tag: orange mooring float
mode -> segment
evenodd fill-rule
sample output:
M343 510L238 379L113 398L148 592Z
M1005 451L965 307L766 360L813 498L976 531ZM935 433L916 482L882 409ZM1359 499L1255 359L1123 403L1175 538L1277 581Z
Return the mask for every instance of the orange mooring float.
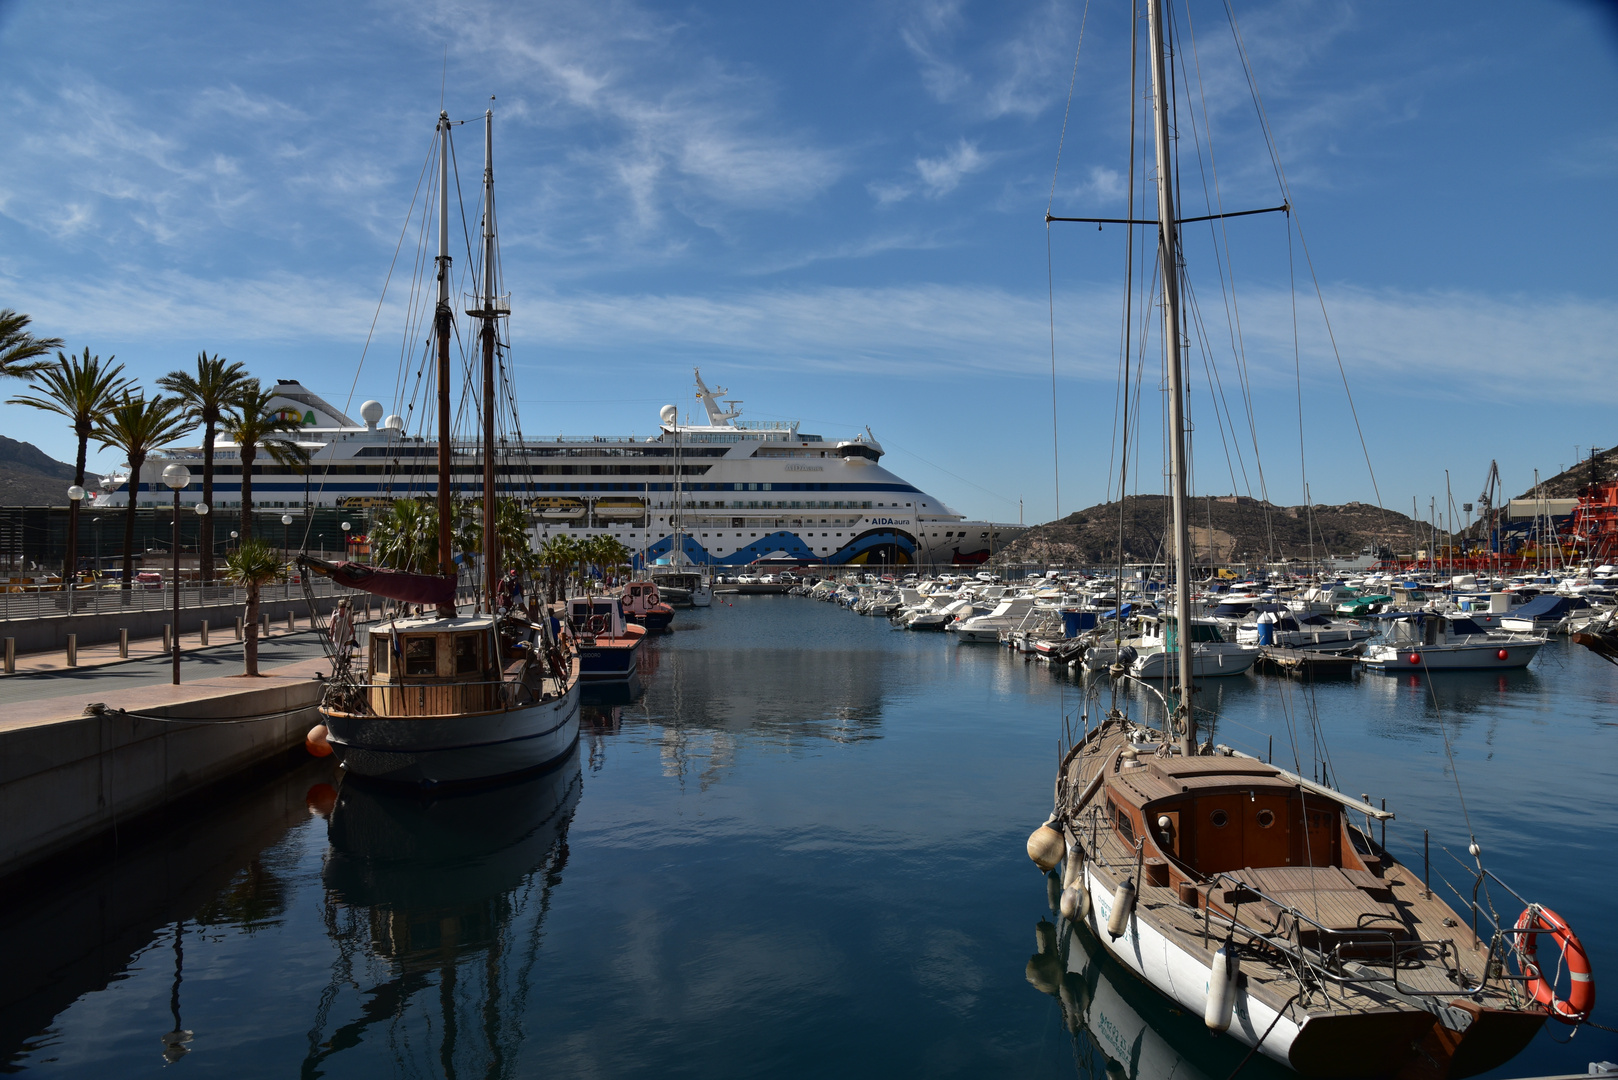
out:
M1579 1024L1587 1019L1595 1004L1595 985L1589 957L1580 941L1565 921L1553 911L1540 905L1530 904L1517 920L1516 927L1521 932L1517 949L1524 972L1528 977L1526 989L1535 1000L1548 1009L1552 1016L1566 1024ZM1547 979L1542 972L1537 957L1537 936L1540 931L1549 932L1560 949L1571 981L1568 999L1557 998L1554 977Z
M327 738L328 734L327 727L321 723L310 729L306 736L306 748L312 756L324 758L331 755L333 750Z

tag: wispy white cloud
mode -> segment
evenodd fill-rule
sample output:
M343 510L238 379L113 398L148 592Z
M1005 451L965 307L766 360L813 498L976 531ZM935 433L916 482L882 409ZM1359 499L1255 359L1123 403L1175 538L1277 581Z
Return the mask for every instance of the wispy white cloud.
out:
M913 164L914 178L889 181L871 181L866 188L881 206L903 201L918 192L930 198L937 199L955 190L965 176L987 169L995 155L981 152L976 143L963 138L938 157L918 157Z
M1057 77L1069 46L1066 31L1073 18L1067 6L1050 2L1023 13L1022 17L995 21L1005 29L985 39L968 32L981 32L981 25L972 28L964 16L962 0L918 0L907 8L899 27L899 37L916 62L924 90L938 102L961 105L968 114L984 119L1037 115L1056 100L1063 86Z

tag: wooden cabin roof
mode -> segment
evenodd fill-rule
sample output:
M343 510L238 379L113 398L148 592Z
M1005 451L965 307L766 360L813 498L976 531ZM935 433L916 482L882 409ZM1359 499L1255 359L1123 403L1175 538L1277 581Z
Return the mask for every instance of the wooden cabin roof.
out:
M1171 757L1143 756L1140 765L1120 767L1113 779L1132 797L1137 806L1193 791L1236 787L1245 790L1262 788L1289 791L1296 790L1296 785L1278 775L1274 767L1255 759L1217 756L1187 758L1177 755Z

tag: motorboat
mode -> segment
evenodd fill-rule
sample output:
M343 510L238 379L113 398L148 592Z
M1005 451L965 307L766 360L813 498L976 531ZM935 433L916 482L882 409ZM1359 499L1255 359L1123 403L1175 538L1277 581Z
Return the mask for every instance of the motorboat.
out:
M626 584L621 598L625 617L631 621L639 624L652 634L668 630L675 616L673 607L662 600L658 584L648 580L633 580Z
M1256 646L1227 641L1219 625L1211 620L1193 619L1190 623L1190 668L1192 677L1240 676L1250 670L1260 655ZM1178 661L1178 628L1159 617L1147 617L1142 620L1143 631L1135 647L1138 654L1131 666L1131 674L1138 679L1159 680L1171 675Z
M1281 614L1261 614L1253 621L1236 627L1235 638L1240 644L1320 651L1343 651L1354 648L1371 637L1374 631L1364 626L1337 622L1322 614L1298 615L1288 611Z
M1379 671L1492 670L1527 667L1547 641L1545 637L1525 634L1490 632L1467 617L1433 612L1411 612L1384 615L1389 624L1381 640L1369 645L1361 660L1368 667Z
M1015 596L1002 599L992 611L959 621L951 627L960 642L973 642L998 643L1003 633L1020 626L1035 606L1036 598L1028 596Z
M647 629L628 620L619 597L588 595L570 598L567 603L567 623L579 653L581 678L589 681L629 679L635 671L637 653L647 633Z

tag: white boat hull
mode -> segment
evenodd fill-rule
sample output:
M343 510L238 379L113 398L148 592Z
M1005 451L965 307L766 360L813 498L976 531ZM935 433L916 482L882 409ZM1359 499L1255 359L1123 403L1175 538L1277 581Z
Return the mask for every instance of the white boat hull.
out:
M556 762L571 751L578 738L580 722L580 693L578 680L561 696L526 708L468 716L398 718L339 715L326 717L328 738L339 761L350 774L391 782L421 786L464 783L538 770Z
M1207 964L1131 913L1125 933L1112 941L1105 928L1112 911L1112 889L1086 864L1085 877L1092 901L1085 927L1112 956L1157 990L1197 1016L1205 1014L1210 972ZM1290 1050L1301 1029L1292 1019L1278 1014L1238 986L1229 1034L1249 1047L1257 1046L1264 1055L1290 1068ZM1267 1030L1261 1046L1258 1041Z
M1258 648L1245 646L1234 648L1227 646L1215 649L1193 646L1191 661L1193 678L1200 678L1241 675L1250 670L1259 658ZM1163 651L1140 655L1134 663L1133 674L1140 679L1162 678L1176 673L1177 654Z
M1407 646L1399 648L1384 645L1372 647L1361 659L1367 668L1388 672L1436 670L1493 670L1523 668L1531 662L1543 644L1542 639L1522 642L1496 642L1474 645Z

